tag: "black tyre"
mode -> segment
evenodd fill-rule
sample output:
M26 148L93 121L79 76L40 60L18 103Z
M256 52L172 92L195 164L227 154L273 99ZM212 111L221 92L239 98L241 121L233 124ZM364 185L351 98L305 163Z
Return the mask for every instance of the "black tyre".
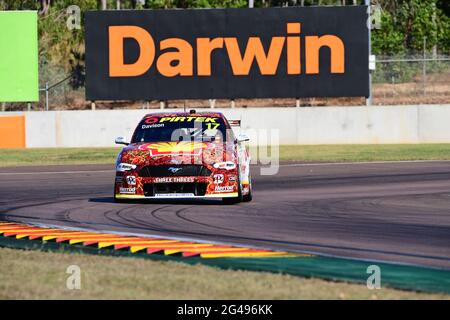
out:
M248 202L252 201L252 187L251 176L249 176L249 193L243 196L242 199L243 202Z

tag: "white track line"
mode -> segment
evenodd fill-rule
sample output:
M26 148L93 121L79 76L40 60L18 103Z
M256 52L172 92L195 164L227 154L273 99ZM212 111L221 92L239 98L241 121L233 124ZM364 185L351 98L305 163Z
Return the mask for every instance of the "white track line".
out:
M442 162L446 163L449 162L450 164L450 160L401 160L397 161L393 160L391 161L371 161L349 162L339 162L309 163L302 163L284 164L279 166L282 167L287 167L320 166L345 165L349 165L368 164L385 164L408 163L431 163Z
M373 164L385 164L408 163L434 163L439 162L450 163L450 160L401 160L399 161L378 161L344 162L337 162L315 163L304 163L282 164L278 165L281 167L297 167L320 166L348 165ZM105 173L114 172L114 168L110 170L95 170L73 171L54 171L32 172L10 172L0 173L0 175L24 175L47 174L71 174L94 173Z

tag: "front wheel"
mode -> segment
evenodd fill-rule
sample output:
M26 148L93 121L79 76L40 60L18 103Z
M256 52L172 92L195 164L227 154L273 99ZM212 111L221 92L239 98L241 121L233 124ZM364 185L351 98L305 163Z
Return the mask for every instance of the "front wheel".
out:
M252 201L252 187L251 176L249 176L249 186L248 184L249 192L247 194L242 197L242 201L244 202L248 202Z

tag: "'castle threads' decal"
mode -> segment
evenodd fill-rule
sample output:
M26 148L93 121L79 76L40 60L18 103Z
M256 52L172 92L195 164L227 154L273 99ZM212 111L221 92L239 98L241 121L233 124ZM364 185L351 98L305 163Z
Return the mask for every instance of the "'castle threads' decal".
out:
M129 100L229 98L368 96L369 90L367 10L365 6L342 6L338 7L300 7L244 9L175 10L93 11L86 13L87 99L92 100L131 99Z

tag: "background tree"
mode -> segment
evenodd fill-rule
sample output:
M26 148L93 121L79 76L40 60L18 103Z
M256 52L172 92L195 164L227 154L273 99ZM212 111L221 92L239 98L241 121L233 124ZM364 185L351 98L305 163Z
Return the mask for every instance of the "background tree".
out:
M426 51L444 54L450 54L450 1L446 0L372 0L372 4L378 4L382 7L381 28L373 31L372 38L373 52L378 55L388 55L409 54L423 52L423 39L426 38ZM84 77L84 40L83 19L80 29L68 30L66 23L68 16L66 10L69 5L78 5L82 12L105 8L116 8L118 0L0 0L0 10L36 10L40 13L38 22L39 42L39 52L41 64L48 68L54 67L62 70L67 74L77 75L77 80L72 82L74 87L81 87ZM207 8L241 8L249 6L247 0L147 0L143 2L138 0L120 0L121 9ZM344 5L363 4L365 0L255 0L255 7L285 6L336 5Z

